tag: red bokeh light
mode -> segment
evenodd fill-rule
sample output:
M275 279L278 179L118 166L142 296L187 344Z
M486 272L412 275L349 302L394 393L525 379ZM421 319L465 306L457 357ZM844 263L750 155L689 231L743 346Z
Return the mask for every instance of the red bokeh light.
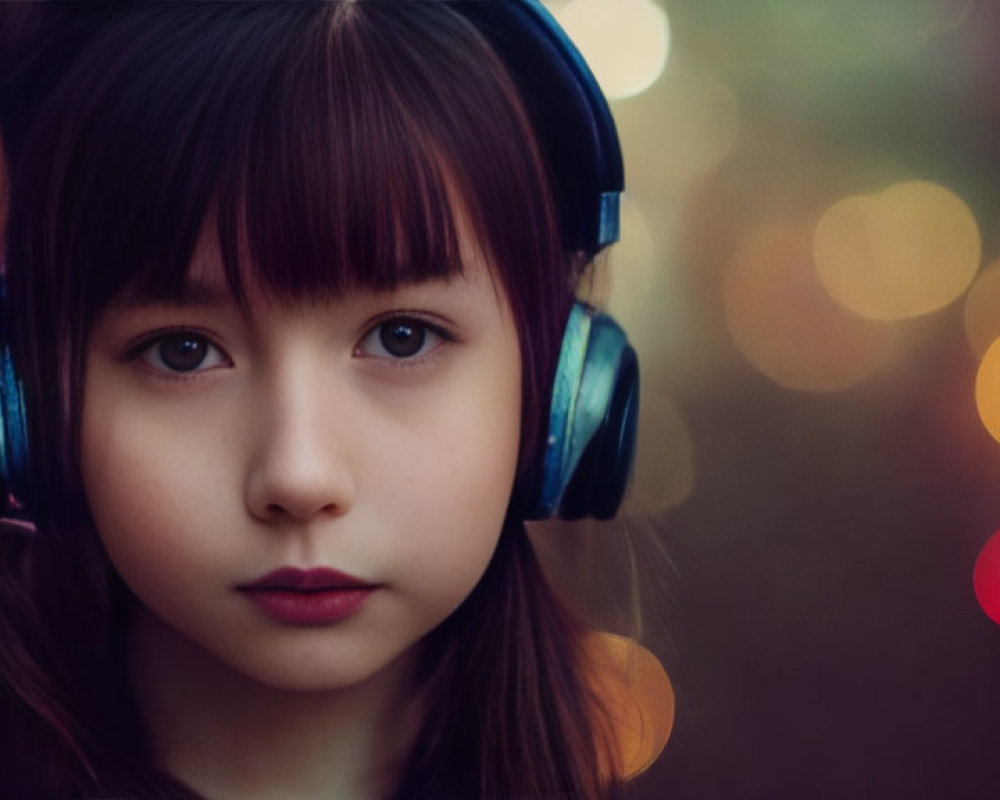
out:
M975 593L978 601L984 612L995 622L1000 623L1000 531L996 531L990 538L980 552L976 560L973 572L973 581Z

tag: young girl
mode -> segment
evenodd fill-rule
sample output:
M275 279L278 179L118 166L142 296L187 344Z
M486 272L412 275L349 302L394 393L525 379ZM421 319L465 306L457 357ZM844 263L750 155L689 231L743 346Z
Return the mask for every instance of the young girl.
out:
M621 498L634 439L635 358L612 323L573 304L582 266L614 236L622 166L608 110L576 53L534 2L345 2L34 4L4 7L2 120L7 177L3 378L6 506L0 574L0 797L408 798L615 797L621 791L621 766L608 712L588 675L586 634L551 593L526 537L523 519L554 514L611 516Z

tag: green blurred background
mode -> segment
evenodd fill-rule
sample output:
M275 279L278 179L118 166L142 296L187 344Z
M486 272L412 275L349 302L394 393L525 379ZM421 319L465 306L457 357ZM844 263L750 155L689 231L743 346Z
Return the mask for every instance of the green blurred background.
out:
M662 756L635 784L641 798L989 798L1000 796L1000 625L1000 575L981 559L977 599L973 566L1000 524L1000 446L988 432L1000 426L1000 307L1000 196L995 185L1000 144L1000 4L979 0L553 0L549 4L592 62L612 101L625 153L627 188L622 242L602 261L589 292L622 320L638 348L643 369L643 415L636 478L625 522L543 526L535 536L565 590L610 629L627 629L627 573L635 568L644 612L640 639L662 660L677 695L676 724Z

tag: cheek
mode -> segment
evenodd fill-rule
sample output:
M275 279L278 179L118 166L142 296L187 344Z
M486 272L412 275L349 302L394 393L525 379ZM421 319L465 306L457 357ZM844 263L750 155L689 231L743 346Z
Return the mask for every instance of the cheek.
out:
M84 409L81 437L81 468L85 492L100 539L116 570L137 593L164 590L176 581L176 575L190 574L211 559L212 538L203 535L215 508L206 492L211 488L204 469L184 458L183 437L141 421L128 407L100 401L109 399L90 395Z
M130 585L155 583L170 570L164 568L179 553L158 535L158 521L164 516L163 495L154 489L159 482L156 475L150 473L150 459L143 456L143 440L112 434L93 422L84 420L81 466L86 494L94 522L107 554L117 570Z
M408 450L415 455L408 469L391 482L395 495L392 512L398 522L392 527L408 532L397 557L402 567L419 571L440 586L442 595L466 594L473 588L492 557L505 519L517 466L521 417L519 371L512 371L502 386L491 380L486 391L465 392L461 402L442 401L439 423Z
M111 424L116 418L116 409L112 406L101 412L100 398L88 396L84 409L81 439L81 469L85 491L95 523L104 540L107 533L120 530L126 522L149 513L147 489L150 479L145 474L150 461L141 455L150 444L138 429L132 432L120 430L127 418L123 415L117 417L117 424Z

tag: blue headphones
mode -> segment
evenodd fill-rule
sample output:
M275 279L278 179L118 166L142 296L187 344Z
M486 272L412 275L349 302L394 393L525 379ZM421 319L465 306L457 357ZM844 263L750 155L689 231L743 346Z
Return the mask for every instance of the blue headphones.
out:
M574 248L590 258L619 237L619 200L624 184L621 146L607 101L579 51L538 0L457 0L450 4L472 22L500 55L522 93L550 167L563 233ZM638 369L636 356L620 327L610 317L576 302L567 320L552 392L547 443L536 486L531 487L523 514L527 519L595 517L605 519L614 516L622 500L634 459L638 405Z
M448 4L473 23L499 54L520 88L551 170L561 226L568 243L589 258L619 238L619 199L623 186L623 165L619 141L608 104L578 50L538 0L454 0ZM622 330L611 318L581 303L575 303L567 320L552 392L546 450L535 481L518 504L520 515L528 519L597 517L603 519L613 517L621 502L634 460L638 406L638 369L636 357ZM22 387L14 369L5 294L0 285L0 499L3 521L9 526L31 529L28 437Z
M25 409L22 386L14 370L5 285L0 281L0 415L0 508L0 520L6 527L31 532L33 525L27 503L28 495L28 444Z

